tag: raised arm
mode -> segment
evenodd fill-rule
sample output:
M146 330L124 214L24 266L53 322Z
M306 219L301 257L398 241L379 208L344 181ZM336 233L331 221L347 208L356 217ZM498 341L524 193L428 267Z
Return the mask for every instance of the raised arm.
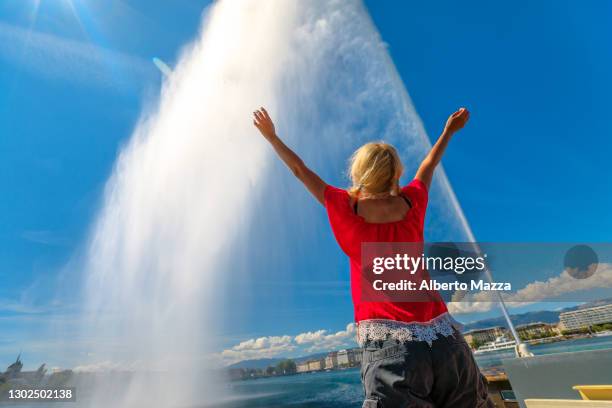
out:
M439 163L450 140L454 133L460 130L468 121L470 113L466 108L461 108L455 112L448 118L444 130L426 157L422 162L417 171L415 178L421 180L427 187L429 189L435 169Z
M253 122L264 137L272 146L277 154L282 160L291 170L298 179L305 185L308 190L320 203L324 205L324 194L326 183L315 173L306 166L300 157L289 148L283 142L276 134L274 124L266 110L263 107L254 112L254 118Z

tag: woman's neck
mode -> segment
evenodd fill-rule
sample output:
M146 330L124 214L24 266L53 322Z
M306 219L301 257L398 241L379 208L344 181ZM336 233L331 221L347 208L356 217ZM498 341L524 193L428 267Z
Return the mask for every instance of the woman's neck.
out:
M375 193L371 193L362 191L359 195L358 199L386 199L394 196L397 195L390 191L389 192Z

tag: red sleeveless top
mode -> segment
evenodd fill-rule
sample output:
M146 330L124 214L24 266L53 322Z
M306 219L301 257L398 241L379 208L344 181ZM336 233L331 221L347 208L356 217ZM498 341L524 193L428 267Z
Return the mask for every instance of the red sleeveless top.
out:
M356 214L351 206L351 198L347 191L328 185L325 190L325 205L334 235L340 247L350 260L351 290L356 322L371 319L384 319L412 323L427 322L447 312L447 308L443 301L435 302L361 302L361 244L365 242L423 242L423 229L428 197L427 186L421 181L416 179L400 190L410 200L412 207L403 219L398 221L385 223L367 223L363 217Z

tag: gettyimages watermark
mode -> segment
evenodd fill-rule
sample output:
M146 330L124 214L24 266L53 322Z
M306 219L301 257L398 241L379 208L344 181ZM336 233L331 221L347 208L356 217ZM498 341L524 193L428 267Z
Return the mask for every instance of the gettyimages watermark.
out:
M587 301L603 297L612 287L612 243L487 243L440 242L436 243L362 243L362 271L359 290L362 301L381 302L422 302L437 301L475 303L498 302L500 298L507 302L518 303Z

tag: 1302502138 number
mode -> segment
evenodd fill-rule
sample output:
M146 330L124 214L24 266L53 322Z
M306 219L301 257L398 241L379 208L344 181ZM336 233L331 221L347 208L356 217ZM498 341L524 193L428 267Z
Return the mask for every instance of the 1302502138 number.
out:
M30 389L11 389L7 391L8 400L53 400L74 401L76 396L74 388L50 389L37 389L34 388Z

